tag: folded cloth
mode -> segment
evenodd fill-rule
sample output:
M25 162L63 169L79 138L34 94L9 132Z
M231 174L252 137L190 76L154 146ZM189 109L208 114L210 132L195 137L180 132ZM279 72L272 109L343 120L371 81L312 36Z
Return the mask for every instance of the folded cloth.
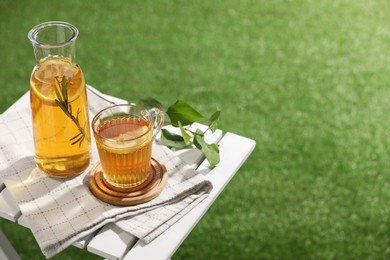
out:
M97 199L88 189L87 178L88 169L85 173L71 179L60 179L47 176L35 166L30 110L26 108L15 111L8 111L0 116L0 176L9 190L27 221L42 251L46 257L51 257L61 251L74 242L88 235L109 223L116 222L117 225L146 243L150 242L200 202L207 197L212 188L212 184L203 176L185 164L166 147L155 142L153 146L153 157L166 166L168 174L168 182L161 194L155 199L140 205L124 207L118 207L107 204ZM91 93L88 97L90 117L109 104ZM92 139L93 164L98 160L96 148Z

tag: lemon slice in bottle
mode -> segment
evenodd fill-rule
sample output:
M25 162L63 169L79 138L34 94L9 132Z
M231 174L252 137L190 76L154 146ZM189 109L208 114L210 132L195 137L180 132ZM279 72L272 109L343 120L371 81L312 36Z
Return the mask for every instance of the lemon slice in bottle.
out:
M70 83L68 86L68 102L71 102L78 98L82 93L83 89L79 84L74 84L74 82L79 81L83 78L81 74L82 73L79 67L70 64L69 61L61 59L51 59L40 62L39 66L32 76L32 81L31 88L35 95L44 103L48 105L56 105L55 99L58 99L56 95L55 89L58 85L56 78L61 82L63 75L68 81L70 78ZM83 81L82 84L86 84Z

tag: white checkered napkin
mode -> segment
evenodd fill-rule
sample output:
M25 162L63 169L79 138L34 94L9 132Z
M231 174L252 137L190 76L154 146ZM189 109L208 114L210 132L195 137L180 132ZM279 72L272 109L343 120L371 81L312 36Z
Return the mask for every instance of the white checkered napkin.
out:
M27 109L18 111L10 111L0 116L0 133L8 137L5 141L1 137L0 146L0 176L18 204L44 254L50 257L61 251L74 242L95 231L108 223L117 222L119 226L147 243L157 236L207 196L212 188L212 184L200 174L186 165L167 148L155 143L153 147L153 156L166 166L169 175L167 185L161 194L151 201L140 205L128 207L118 207L107 204L95 198L88 188L86 181L86 173L71 179L60 179L48 177L36 168L33 159L33 150L30 111ZM89 97L89 107L96 111L102 109L94 109L95 102ZM93 144L93 159L97 160L97 151ZM12 127L8 124L12 123Z
M12 113L5 113L0 116L0 182L3 183L3 179L8 176L12 176L19 172L29 168L34 165L33 158L34 153L33 140L31 126L31 114L30 110L26 108L26 109L19 110Z

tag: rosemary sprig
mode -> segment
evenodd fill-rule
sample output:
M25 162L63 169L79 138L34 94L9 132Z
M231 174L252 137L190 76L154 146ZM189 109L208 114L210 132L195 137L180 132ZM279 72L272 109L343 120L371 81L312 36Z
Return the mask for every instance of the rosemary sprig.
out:
M77 127L79 131L79 133L70 139L72 145L78 144L80 147L85 138L89 142L89 136L85 133L85 123L81 127L79 120L79 115L81 111L79 107L77 111L76 116L73 115L72 107L68 99L68 88L70 84L70 79L67 79L64 75L61 80L58 76L55 79L57 83L54 89L57 99L55 99L56 104L61 108L66 115L68 117L72 120Z

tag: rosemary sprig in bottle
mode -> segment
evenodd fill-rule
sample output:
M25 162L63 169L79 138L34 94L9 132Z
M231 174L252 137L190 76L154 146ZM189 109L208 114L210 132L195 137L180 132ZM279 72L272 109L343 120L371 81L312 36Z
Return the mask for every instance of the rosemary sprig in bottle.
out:
M62 109L66 116L70 118L77 127L79 131L79 133L70 139L72 145L78 144L80 147L85 138L89 143L89 137L85 131L85 123L81 127L79 120L79 115L81 111L79 107L77 111L76 116L73 115L72 107L68 99L68 88L70 84L70 79L67 79L64 75L61 80L58 76L55 79L57 83L54 89L57 99L55 99L56 104Z

